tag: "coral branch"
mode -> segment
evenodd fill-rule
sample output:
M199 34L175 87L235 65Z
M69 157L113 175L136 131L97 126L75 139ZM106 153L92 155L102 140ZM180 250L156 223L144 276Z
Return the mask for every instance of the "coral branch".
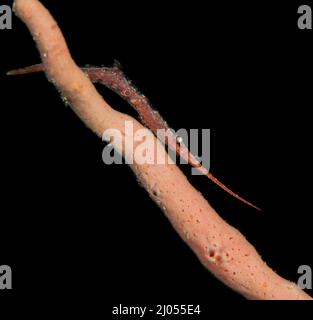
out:
M192 187L178 167L173 164L141 164L136 163L130 166L151 197L162 209L175 229L195 253L203 264L217 277L227 285L248 298L253 299L310 299L310 297L294 284L280 277L265 264L252 245L235 229L222 220L198 191ZM15 12L27 25L34 37L41 55L48 78L69 101L71 106L78 116L100 137L106 128L115 128L124 133L124 125L124 121L132 121L136 130L143 128L139 122L128 116L112 109L100 96L86 75L75 64L70 55L64 39L56 23L46 9L36 0L15 0ZM120 150L126 158L132 154L132 149ZM155 144L158 148L163 148L160 142L153 137ZM122 140L126 138L124 134ZM114 145L118 148L118 144Z

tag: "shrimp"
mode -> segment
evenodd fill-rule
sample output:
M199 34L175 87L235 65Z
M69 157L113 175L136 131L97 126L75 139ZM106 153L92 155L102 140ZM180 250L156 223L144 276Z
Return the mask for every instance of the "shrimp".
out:
M189 150L183 142L182 139L170 130L167 123L156 110L154 110L146 96L140 93L138 89L126 78L120 67L119 63L115 63L113 67L85 67L81 68L93 83L100 83L113 91L130 104L137 112L143 124L148 128L164 143L165 143L183 159L193 167L195 168L226 192L240 201L253 208L261 212L261 209L237 194L227 187L205 168ZM45 71L43 64L36 64L34 65L9 71L6 75L18 75Z

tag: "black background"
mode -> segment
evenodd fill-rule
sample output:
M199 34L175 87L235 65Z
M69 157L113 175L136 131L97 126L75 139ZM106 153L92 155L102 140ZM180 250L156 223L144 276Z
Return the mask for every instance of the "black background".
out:
M297 7L304 3L241 2L223 1L215 3L150 1L146 2L103 2L92 0L87 2L67 1L43 1L55 17L64 33L74 58L79 65L112 65L117 58L127 75L174 129L185 128L211 128L211 171L227 185L263 209L261 214L235 200L203 177L190 176L190 180L228 222L238 228L257 249L268 264L282 276L293 281L298 279L297 268L304 263L313 267L311 242L312 156L311 112L312 94L312 30L300 31L297 27ZM200 304L208 312L219 303L226 305L243 305L244 299L223 285L205 270L191 251L181 240L158 208L139 185L128 167L119 165L105 166L100 155L105 144L92 134L62 101L56 91L43 74L7 77L5 71L39 62L39 56L27 28L14 16L13 30L0 31L1 176L0 265L9 264L13 271L13 291L0 291L0 304L13 301L17 304L27 301L27 307L31 310L40 304L56 310L63 304L70 310L90 310L110 313L112 306L120 303L137 305L152 304ZM100 92L115 109L135 115L129 106L108 90L97 85ZM189 168L182 169L189 174Z

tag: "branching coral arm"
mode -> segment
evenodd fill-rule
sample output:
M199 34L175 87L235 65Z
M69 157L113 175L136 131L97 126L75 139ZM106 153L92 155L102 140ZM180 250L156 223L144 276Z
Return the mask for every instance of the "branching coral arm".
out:
M130 166L151 197L162 209L175 229L195 253L203 264L217 277L227 285L248 298L253 299L312 299L295 284L288 281L279 276L265 264L252 245L235 229L223 221L198 191L192 187L184 175L175 164L140 164L136 162ZM69 101L72 108L79 117L99 136L108 128L115 128L124 133L120 138L125 142L124 122L129 121L133 122L135 132L143 127L140 123L131 117L114 110L108 105L98 93L84 72L77 67L71 57L62 34L57 25L49 13L38 0L16 0L14 8L16 13L26 24L33 34L42 58L47 76L57 88ZM133 148L119 149L120 144L114 140L113 144L125 157L132 156ZM155 148L164 149L161 143L151 134L151 138ZM146 152L152 152L148 148Z
M195 168L229 194L236 198L247 205L260 211L261 209L237 194L227 187L205 168L201 164L193 154L189 150L180 138L175 135L169 128L166 122L157 111L153 109L148 99L142 94L128 81L123 72L116 66L111 68L105 67L87 67L82 69L89 77L93 83L99 82L115 92L129 103L138 113L142 122L163 142L169 145L169 147L173 150L188 163ZM37 64L32 66L10 71L7 75L15 75L44 71L44 64Z

